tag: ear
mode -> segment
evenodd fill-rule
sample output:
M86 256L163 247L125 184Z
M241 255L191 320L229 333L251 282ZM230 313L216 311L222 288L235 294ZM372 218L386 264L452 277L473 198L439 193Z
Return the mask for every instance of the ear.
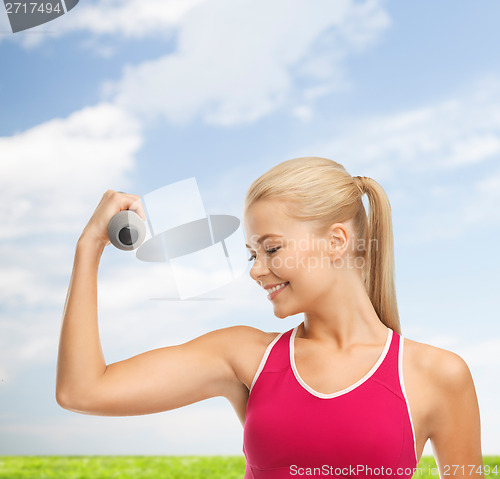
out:
M329 244L329 251L332 253L336 252L343 255L348 246L350 237L350 233L347 227L344 223L336 223L331 225L328 232Z

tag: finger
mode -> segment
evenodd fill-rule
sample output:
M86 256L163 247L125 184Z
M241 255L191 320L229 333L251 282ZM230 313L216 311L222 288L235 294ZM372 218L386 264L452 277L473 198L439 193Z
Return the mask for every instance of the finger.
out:
M136 212L143 220L144 221L146 221L146 217L145 210L140 197L136 195L132 195L135 199L134 201L129 208L130 209Z
M128 209L136 212L140 216L143 221L146 221L146 216L144 208L142 204L140 196L126 193L122 192L115 192L120 194L120 205L121 209Z

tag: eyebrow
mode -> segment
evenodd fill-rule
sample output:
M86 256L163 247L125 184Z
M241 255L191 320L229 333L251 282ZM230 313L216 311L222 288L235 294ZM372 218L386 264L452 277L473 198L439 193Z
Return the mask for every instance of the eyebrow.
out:
M260 244L263 241L269 237L273 237L271 236L278 237L282 237L282 235L272 234L266 234L262 236L256 242ZM252 248L247 244L244 245L248 248Z

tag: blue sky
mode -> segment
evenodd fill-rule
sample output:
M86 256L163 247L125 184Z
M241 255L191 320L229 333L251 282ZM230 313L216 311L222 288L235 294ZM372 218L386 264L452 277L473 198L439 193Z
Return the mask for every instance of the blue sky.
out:
M12 35L4 9L0 10L0 218L0 454L241 454L242 428L228 402L221 397L151 416L108 418L74 414L59 407L54 398L56 360L60 323L76 240L106 188L143 195L166 184L195 176L208 213L241 216L244 193L254 179L278 162L298 156L324 156L343 164L352 175L372 176L384 187L391 201L394 225L397 292L403 334L408 338L453 351L465 359L473 375L480 404L483 454L500 454L500 414L498 410L500 351L498 252L500 179L500 59L498 23L500 5L496 1L470 2L304 1L152 0L81 1L72 11L45 25ZM211 303L151 301L151 297L165 293L165 272L160 265L140 263L133 255L107 247L101 263L99 282L99 322L104 354L108 364L153 348L181 343L210 330L235 324L247 324L269 331L286 331L301 321L301 315L283 320L275 319L269 302L247 274L215 292L225 300ZM429 441L423 454L433 453Z

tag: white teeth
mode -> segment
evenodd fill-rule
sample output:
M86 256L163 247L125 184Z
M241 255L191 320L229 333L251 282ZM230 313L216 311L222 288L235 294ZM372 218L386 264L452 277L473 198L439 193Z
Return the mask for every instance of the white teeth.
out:
M270 289L268 294L270 294L279 289L280 289L286 285L288 283L283 283L281 284L280 284Z

